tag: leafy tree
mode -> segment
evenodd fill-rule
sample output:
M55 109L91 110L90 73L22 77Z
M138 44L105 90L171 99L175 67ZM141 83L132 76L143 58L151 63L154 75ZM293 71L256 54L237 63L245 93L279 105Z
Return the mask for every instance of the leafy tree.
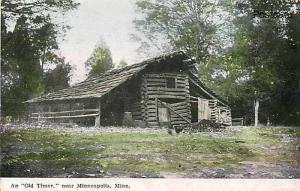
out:
M295 14L290 18L288 18L287 25L283 25L286 31L283 37L285 42L278 53L277 60L278 66L277 64L276 70L278 77L277 81L274 85L275 87L271 94L272 102L269 107L272 112L273 121L279 124L291 125L300 126L300 61L300 28L299 24L300 20L300 13Z
M65 61L63 57L61 60L61 63L57 64L55 68L52 71L51 69L45 73L44 77L45 91L46 92L56 91L62 89L69 87L70 75L71 70L71 66L69 63L65 63Z
M44 89L43 75L45 69L45 65L59 62L57 38L64 34L68 27L56 22L58 17L68 11L75 9L79 5L72 0L1 0L1 7L1 66L2 112L6 115L11 115L15 116L21 113L24 109L22 102L42 93Z
M110 50L107 46L103 40L102 39L100 43L98 43L98 44L91 55L85 63L85 64L89 71L90 70L88 74L88 77L93 77L101 74L108 70L112 69L114 67L112 58Z
M61 35L66 31L69 27L56 21L60 19L62 13L63 14L69 11L77 8L79 4L74 2L74 0L24 0L1 0L1 25L2 37L7 37L9 38L11 31L7 30L9 28L16 28L21 23L25 24L29 34L28 38L30 38L31 46L35 49L35 53L39 58L42 70L44 66L47 62L50 63L59 60L54 50L58 50L57 38ZM12 44L8 43L8 44L2 44L3 49L7 48ZM8 42L14 41L14 39L8 39ZM12 25L16 22L15 26Z
M38 94L41 87L42 87L41 79L41 70L39 62L39 58L34 54L36 53L35 49L31 46L30 35L30 31L26 28L26 23L22 22L22 20L18 20L14 32L4 37L2 43L7 41L10 45L6 47L2 47L1 68L1 77L2 93L1 98L4 114L17 115L23 108L21 102L30 97ZM11 41L8 39L14 39Z
M296 101L299 96L297 92L297 75L299 71L299 62L296 61L298 48L297 44L299 43L296 36L300 34L297 26L294 21L298 18L297 14L289 12L289 6L282 2L282 4L273 4L269 2L251 1L244 4L238 4L238 14L235 19L236 31L233 46L227 49L225 53L217 59L219 70L218 86L221 93L225 94L233 107L234 114L245 116L249 115L253 117L253 106L253 100L256 100L256 106L260 102L260 116L261 121L266 122L269 118L273 123L282 124L291 124L288 116L293 116L299 120L299 115L296 111L300 103ZM287 14L285 18L274 18L271 16L266 17L265 13L269 13L270 9L274 12ZM288 25L292 27L293 35L290 34ZM289 100L293 100L294 104L289 104ZM294 80L288 77L292 75ZM284 82L289 81L289 83Z
M219 51L220 47L224 46L222 38L226 40L223 33L222 37L217 34L227 21L226 19L220 19L226 16L221 14L228 8L225 2L219 3L216 1L205 0L201 1L195 0L140 0L136 3L138 12L142 14L143 17L134 21L136 28L140 33L140 34L135 35L135 39L141 41L141 50L145 49L149 52L146 48L153 47L160 51L165 51L181 49L186 51L187 53L196 58L198 62L206 62L211 55Z
M235 1L218 1L218 3L211 1L176 0L167 1L145 0L139 0L137 4L138 10L144 17L135 21L136 27L141 34L134 37L141 42L141 46L147 49L154 47L159 50L170 50L183 49L200 63L200 77L206 84L215 89L228 100L232 108L233 116L244 116L249 119L249 123L253 123L254 113L253 102L260 103L260 112L259 116L262 122L266 122L268 118L275 124L300 124L299 103L299 66L299 46L300 42L299 17L300 4L289 1L261 1L257 0Z
M123 59L119 62L118 67L118 68L122 68L128 66L127 62Z

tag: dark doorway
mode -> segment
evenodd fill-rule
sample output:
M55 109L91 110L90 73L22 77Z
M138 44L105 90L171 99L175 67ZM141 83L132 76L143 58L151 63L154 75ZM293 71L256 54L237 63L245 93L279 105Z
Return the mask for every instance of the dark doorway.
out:
M192 102L191 105L191 122L193 123L194 122L198 122L198 103L196 102Z

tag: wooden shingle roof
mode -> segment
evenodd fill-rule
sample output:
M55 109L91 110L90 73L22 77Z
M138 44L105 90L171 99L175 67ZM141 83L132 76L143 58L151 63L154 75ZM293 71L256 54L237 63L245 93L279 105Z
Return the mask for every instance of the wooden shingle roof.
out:
M185 53L181 52L177 52L173 53L167 54L161 56L144 61L140 63L134 64L123 68L111 70L97 77L91 78L86 79L86 80L71 87L54 92L42 95L42 96L26 101L25 103L31 103L47 101L79 99L88 98L99 98L108 93L113 89L126 81L130 79L148 66L149 64L156 63L162 60L173 58L184 60L188 58Z

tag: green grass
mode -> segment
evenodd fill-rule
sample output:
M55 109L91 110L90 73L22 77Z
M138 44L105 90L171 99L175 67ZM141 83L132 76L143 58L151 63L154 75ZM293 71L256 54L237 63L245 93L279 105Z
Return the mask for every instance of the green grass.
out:
M155 133L90 132L80 133L72 133L55 130L36 129L20 130L11 131L0 135L0 146L3 148L13 145L24 144L33 146L37 151L26 150L20 154L11 154L6 157L3 162L12 164L22 162L38 161L46 165L50 168L91 167L98 167L107 171L115 170L129 172L141 172L158 173L163 171L172 172L187 172L191 171L195 168L208 167L235 167L239 166L241 161L248 160L286 161L290 162L296 159L289 159L280 153L271 154L268 150L261 147L261 145L277 145L282 144L282 135L299 136L300 132L299 128L275 128L246 128L221 137L215 137L211 136L207 133L170 135L163 131ZM292 145L283 145L286 146L294 146Z

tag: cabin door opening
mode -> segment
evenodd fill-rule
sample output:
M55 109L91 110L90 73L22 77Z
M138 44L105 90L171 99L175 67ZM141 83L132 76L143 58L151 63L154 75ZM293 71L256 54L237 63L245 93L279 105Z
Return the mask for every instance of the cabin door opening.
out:
M198 98L198 122L204 119L207 120L211 119L210 118L210 115L211 111L209 105L209 100L201 98Z
M197 102L195 103L196 102L191 102L191 121L192 123L197 122L198 122L198 103Z
M100 105L104 107L101 108L101 125L106 126L121 126L122 124L123 117L124 113L124 103L122 99L115 99L114 101L106 100Z

